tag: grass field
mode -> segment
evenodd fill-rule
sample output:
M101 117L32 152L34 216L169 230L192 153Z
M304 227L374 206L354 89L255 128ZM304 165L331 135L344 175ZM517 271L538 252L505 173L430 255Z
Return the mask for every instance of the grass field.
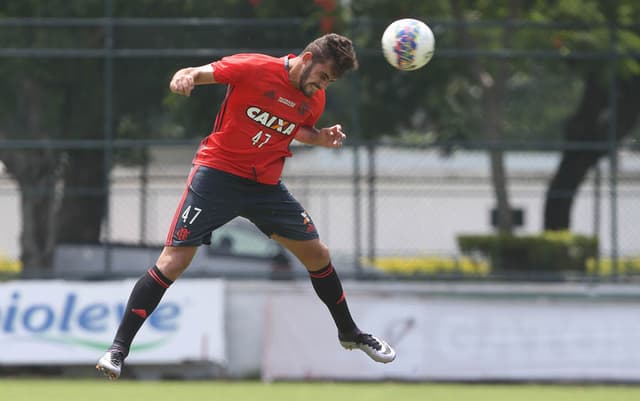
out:
M138 400L153 401L203 401L208 400L235 401L511 401L640 401L640 386L600 386L544 385L426 384L392 383L373 384L369 383L281 383L201 381L125 381L111 382L100 380L41 380L0 378L0 399L10 401L130 401Z

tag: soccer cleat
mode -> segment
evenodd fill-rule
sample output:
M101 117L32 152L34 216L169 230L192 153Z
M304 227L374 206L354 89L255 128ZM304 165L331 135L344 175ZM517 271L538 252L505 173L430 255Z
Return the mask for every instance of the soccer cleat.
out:
M101 372L111 380L117 380L120 376L124 358L124 353L116 348L111 348L101 357L97 363L96 369Z
M396 354L392 347L383 340L370 334L362 333L358 333L350 336L339 334L340 343L344 348L349 350L356 349L360 349L376 362L389 363L395 359Z

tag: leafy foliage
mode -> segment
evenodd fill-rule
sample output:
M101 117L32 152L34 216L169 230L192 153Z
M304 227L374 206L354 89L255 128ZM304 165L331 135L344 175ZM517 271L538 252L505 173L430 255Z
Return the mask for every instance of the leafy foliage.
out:
M623 84L637 81L640 70L637 52L640 47L640 6L636 0L597 1L593 0L550 1L534 0L521 1L516 25L502 23L511 16L513 2L477 0L406 0L296 1L225 0L215 1L179 0L49 0L7 0L0 3L0 17L62 17L83 20L104 18L107 4L112 4L112 15L117 18L161 19L157 23L137 26L125 20L113 25L113 47L118 51L113 58L113 129L116 138L200 138L208 133L226 88L218 86L199 87L190 99L168 93L167 85L173 72L182 67L200 65L239 51L260 51L278 55L297 52L309 41L329 29L352 36L362 65L359 72L333 85L321 124L341 122L352 137L423 144L482 138L485 115L481 100L484 87L469 67L470 60L478 60L486 71L496 78L504 66L503 110L501 116L501 140L563 141L565 122L583 98L587 81L606 88L611 77L607 52L612 42L622 55L614 66ZM70 53L81 49L71 57L2 57L0 91L12 95L0 97L0 138L31 139L104 139L105 54L101 53L109 30L98 20L73 26L0 26L0 47L7 49L61 49ZM99 235L104 201L102 189L109 172L103 170L103 149L46 150L47 157L34 157L40 162L27 165L18 162L31 151L11 152L0 150L0 157L20 183L32 183L34 172L42 171L50 188L43 191L51 194L56 180L62 180L66 189L80 188L93 193L92 206L79 204L79 196L65 192L62 210L91 212L95 216L73 216L94 226L87 235L95 240ZM405 73L394 70L382 58L379 41L386 24L403 17L421 18L433 28L436 38L436 57L422 70ZM137 164L147 160L143 151L117 150L116 161ZM452 21L455 5L461 7L464 23ZM463 25L473 40L472 47L464 42L461 32ZM182 18L180 26L164 24L165 18ZM208 24L192 25L190 18L208 18ZM612 37L611 23L622 25ZM25 237L24 244L40 242ZM540 24L557 23L552 29Z
M598 256L598 242L597 238L573 234L567 231L548 231L538 235L525 235L521 236L505 235L459 235L458 242L461 252L466 256L481 255L489 261L494 270L506 272L539 272L570 271L586 273L587 267L587 260Z

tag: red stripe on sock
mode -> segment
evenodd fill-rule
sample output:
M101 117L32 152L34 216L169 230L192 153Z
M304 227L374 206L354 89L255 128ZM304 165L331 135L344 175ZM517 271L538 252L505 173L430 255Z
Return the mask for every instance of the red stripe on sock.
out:
M321 273L316 273L310 272L310 276L314 278L318 278L320 279L325 278L332 274L334 270L332 265L330 265L326 271Z
M342 303L345 299L345 294L343 291L342 294L338 301L337 300L336 305Z
M169 286L162 278L157 275L153 269L149 269L148 272L149 275L160 285L165 288L168 288Z
M144 319L146 319L147 315L147 314L146 310L142 309L131 309L131 312L139 316Z

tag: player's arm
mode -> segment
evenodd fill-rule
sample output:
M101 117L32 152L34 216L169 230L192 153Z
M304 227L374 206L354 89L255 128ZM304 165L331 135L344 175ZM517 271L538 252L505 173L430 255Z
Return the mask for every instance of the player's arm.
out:
M189 67L178 70L173 76L169 86L171 91L178 94L189 96L195 85L212 84L216 83L213 73L214 70L212 64L208 64L197 67Z
M296 134L295 139L303 143L317 146L321 146L333 148L340 147L346 136L343 132L340 123L332 126L319 129L309 126L301 126Z

